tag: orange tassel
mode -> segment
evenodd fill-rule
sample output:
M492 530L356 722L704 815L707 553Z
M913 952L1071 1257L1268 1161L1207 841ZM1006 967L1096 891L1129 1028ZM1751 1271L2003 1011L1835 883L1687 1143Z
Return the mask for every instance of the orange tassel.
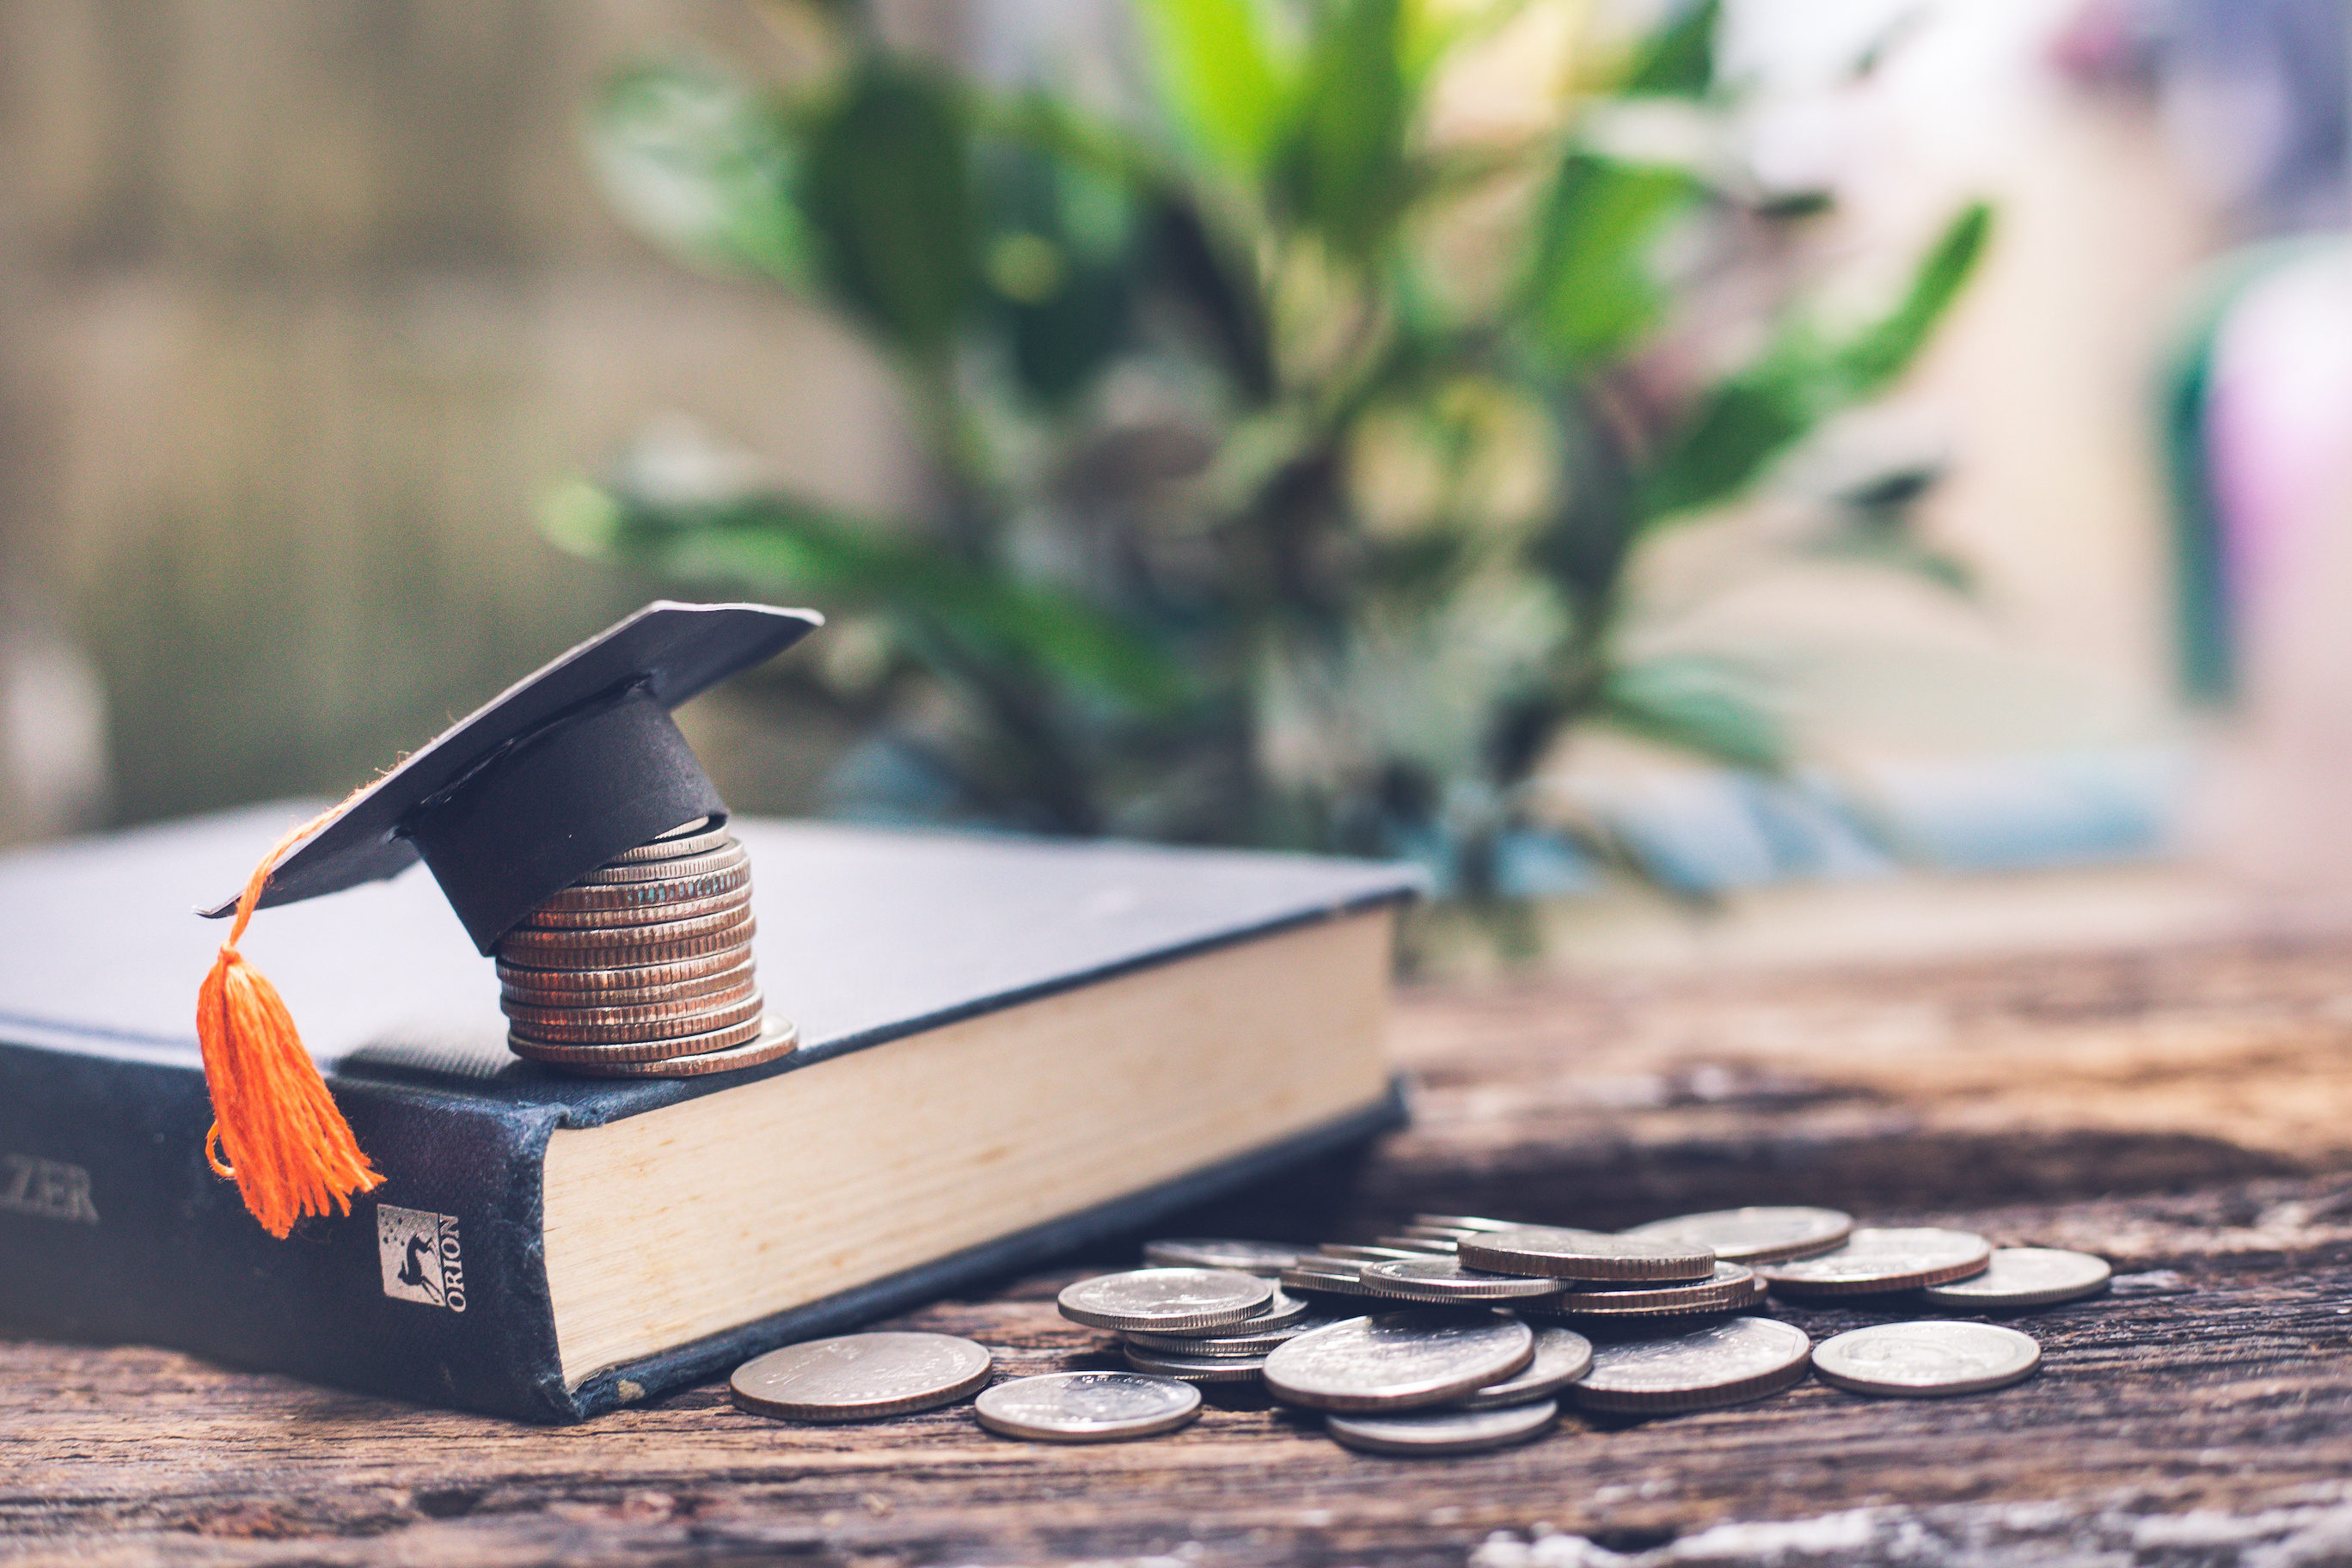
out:
M282 1240L302 1215L350 1212L350 1195L376 1187L385 1179L371 1166L299 1038L296 1026L274 985L245 960L236 948L279 856L296 842L334 819L340 805L291 831L261 858L240 898L231 929L198 993L196 1024L215 1120L205 1140L206 1159L216 1174L236 1181L247 1208L268 1233Z

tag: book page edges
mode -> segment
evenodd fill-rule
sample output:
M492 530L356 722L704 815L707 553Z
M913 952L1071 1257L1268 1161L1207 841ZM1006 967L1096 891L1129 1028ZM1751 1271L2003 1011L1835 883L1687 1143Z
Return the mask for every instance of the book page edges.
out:
M1382 908L1233 945L965 1020L748 1086L600 1126L553 1132L544 1163L545 1263L564 1380L573 1389L596 1372L818 1300L1010 1234L1129 1195L1326 1122L1388 1093L1384 1034L1394 910Z

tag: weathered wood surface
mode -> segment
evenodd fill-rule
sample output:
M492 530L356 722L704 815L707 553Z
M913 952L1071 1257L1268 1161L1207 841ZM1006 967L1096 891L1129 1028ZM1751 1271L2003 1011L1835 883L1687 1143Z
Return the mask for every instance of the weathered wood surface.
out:
M2352 1183L2329 1112L2351 1091L2352 949L2302 945L1698 983L1596 984L1408 998L1400 1048L1426 1079L1419 1124L1380 1148L1198 1220L1339 1234L1440 1204L1612 1222L1729 1199L1843 1201L1876 1218L1948 1218L2010 1240L2089 1246L2119 1260L2117 1294L2017 1319L2045 1343L2045 1372L2020 1388L1948 1402L1876 1402L1811 1384L1757 1405L1638 1424L1571 1422L1532 1447L1461 1460L1412 1462L1349 1454L1297 1416L1249 1398L1222 1399L1187 1432L1148 1443L1063 1450L991 1438L961 1408L854 1428L796 1428L740 1415L710 1385L572 1430L529 1428L339 1394L150 1350L0 1342L11 1396L0 1413L0 1555L89 1563L659 1563L752 1560L972 1563L1156 1557L1181 1564L1463 1563L1512 1568L1686 1563L2105 1562L2210 1567L2352 1562ZM1050 1299L1073 1268L910 1314L906 1324L972 1335L1013 1374L1098 1362L1105 1338L1059 1320ZM1780 1310L1817 1334L1910 1312Z

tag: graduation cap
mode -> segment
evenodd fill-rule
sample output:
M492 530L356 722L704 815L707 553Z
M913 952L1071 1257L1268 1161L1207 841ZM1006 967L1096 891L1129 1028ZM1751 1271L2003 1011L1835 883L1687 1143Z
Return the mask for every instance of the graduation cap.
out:
M206 1142L207 1157L217 1173L235 1179L251 1213L281 1237L302 1215L348 1211L349 1195L380 1184L336 1108L276 991L236 947L256 909L294 902L392 877L423 858L478 950L485 952L552 895L618 857L692 823L719 827L729 813L669 711L721 679L780 653L823 622L815 613L746 604L695 605L657 601L529 675L320 817L290 832L261 859L242 894L199 913L236 920L198 994L197 1026L216 1118Z

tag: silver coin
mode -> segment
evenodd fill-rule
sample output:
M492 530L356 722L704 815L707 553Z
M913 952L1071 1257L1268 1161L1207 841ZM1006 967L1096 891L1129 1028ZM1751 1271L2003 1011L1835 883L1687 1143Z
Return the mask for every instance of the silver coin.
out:
M797 1047L797 1026L771 1015L755 1036L735 1046L688 1054L648 1058L561 1056L542 1056L542 1051L565 1047L531 1047L519 1053L576 1075L613 1078L694 1077L732 1071L766 1063L789 1054ZM580 1047L592 1051L611 1047ZM509 1037L510 1050L518 1045Z
M1412 1226L1449 1231L1474 1231L1498 1232L1527 1228L1527 1222L1499 1220L1481 1216L1428 1214L1417 1214L1412 1216Z
M1595 1350L1591 1341L1571 1330L1556 1326L1537 1327L1534 1353L1528 1365L1507 1379L1483 1386L1454 1403L1450 1409L1482 1410L1522 1405L1547 1398L1584 1375L1591 1366Z
M1708 1279L1717 1263L1712 1250L1702 1245L1622 1237L1560 1227L1525 1227L1508 1231L1486 1233L1464 1238L1456 1255L1465 1266L1486 1271L1580 1280L1667 1281Z
M1856 1228L1840 1248L1815 1257L1758 1266L1757 1271L1776 1292L1796 1297L1876 1294L1936 1286L1981 1273L1989 1264L1992 1250L1989 1242L1974 1233L1932 1227L1864 1228Z
M746 999L759 992L752 968L747 964L731 973L725 985L701 984L673 996L653 1000L618 999L614 994L549 993L521 995L502 987L499 1008L511 1019L527 1025L542 1022L563 1026L625 1025L688 1016Z
M959 1400L986 1384L993 1363L990 1351L970 1340L944 1334L919 1332L869 1332L830 1338L784 1347L748 1361L734 1372L729 1387L735 1405L754 1414L805 1422L832 1423L867 1420L925 1409Z
M556 1031L511 1024L508 1037L509 1049L531 1059L557 1065L657 1060L707 1053L742 1045L759 1037L764 1030L763 1002L757 992L748 1004L732 1005L725 1011L730 1021L685 1034L664 1032L678 1025L652 1025L632 1029L597 1030L584 1042L543 1037Z
M612 866L656 861L702 853L721 845L733 842L732 837L722 823L715 826L707 826L710 819L706 816L676 828L644 845L625 851L606 864Z
M644 924L554 930L519 925L498 939L499 953L526 963L545 963L547 955L569 955L575 952L594 952L604 966L614 965L609 954L614 950L672 951L672 945L735 932L753 920L748 901L738 901L716 912L690 918Z
M515 930L535 931L614 931L708 918L749 907L752 894L747 881L731 889L664 903L635 903L621 907L563 909L543 906L531 911Z
M1430 1255L1417 1250L1385 1246L1346 1244L1326 1244L1315 1253L1307 1256L1361 1262L1373 1262L1409 1258Z
M1376 1292L1405 1300L1435 1303L1524 1300L1557 1296L1567 1288L1563 1280L1490 1273L1466 1268L1452 1257L1426 1257L1368 1263L1360 1276L1361 1282Z
M1713 1278L1706 1281L1601 1289L1581 1287L1537 1304L1546 1313L1599 1317L1636 1316L1728 1310L1752 1305L1766 1290L1751 1268L1738 1264L1717 1263Z
M1361 1261L1330 1258L1302 1258L1298 1264L1284 1270L1279 1282L1285 1290L1371 1299L1378 1299L1380 1294L1362 1284L1360 1278Z
M2095 1295L2107 1287L2114 1272L2105 1259L2077 1251L2034 1247L2000 1247L1993 1250L1987 1270L1969 1279L1924 1289L1924 1299L1936 1304L1962 1309L1994 1310L2053 1304Z
M2027 1378L2041 1363L2041 1348L2032 1338L2013 1329L1981 1322L1931 1321L1874 1325L1836 1335L1813 1350L1813 1369L1826 1382L1853 1392L1888 1396L1928 1397L1956 1395L2000 1388Z
M1325 1418L1328 1434L1345 1447L1375 1453L1413 1456L1459 1455L1491 1450L1529 1441L1549 1431L1559 1418L1559 1405L1547 1399L1507 1407L1444 1409L1391 1414L1329 1415Z
M1473 1228L1442 1227L1418 1225L1412 1225L1402 1228L1396 1235L1416 1241L1438 1241L1457 1245L1462 1237L1480 1233Z
M1710 1247L1720 1261L1738 1263L1771 1262L1805 1257L1829 1250L1844 1241L1854 1226L1852 1216L1840 1211L1812 1206L1748 1207L1682 1215L1633 1226L1622 1235L1694 1243Z
M626 993L700 982L741 970L748 973L753 962L748 943L698 956L636 966L592 967L560 969L518 965L501 956L495 968L504 988L509 992L533 994ZM600 997L588 994L581 999L593 1003Z
M1453 1256L1457 1252L1458 1241L1451 1237L1442 1239L1401 1234L1376 1237L1373 1244L1423 1256Z
M1623 1413L1657 1413L1706 1409L1759 1398L1802 1380L1810 1362L1810 1342L1802 1330L1777 1320L1740 1317L1667 1335L1599 1345L1591 1369L1571 1389L1576 1402L1586 1408Z
M636 883L705 874L749 865L749 857L740 846L731 841L709 852L652 862L608 864L575 880L573 888L616 888Z
M1156 1436L1186 1425L1199 1414L1202 1400L1197 1388L1177 1380L1127 1372L1070 1372L1013 1379L982 1391L975 1404L975 1415L983 1427L1004 1436L1039 1441L1075 1443L1114 1441Z
M1216 1331L1225 1333L1275 1330L1293 1325L1306 1319L1312 1310L1312 1303L1281 1289L1277 1280L1276 1289L1266 1304L1239 1324Z
M1101 1276L1076 1282L1060 1292L1057 1305L1064 1317L1090 1327L1165 1332L1211 1329L1242 1322L1270 1303L1276 1290L1276 1281L1231 1270L1198 1268L1150 1268Z
M740 995L723 993L656 1008L638 1009L545 1009L502 1004L513 1036L538 1045L592 1046L624 1046L704 1037L760 1019L764 1006L763 994L756 986ZM624 1016L607 1022L593 1016L617 1012Z
M726 918L737 921L698 935L671 934L666 926L632 928L626 946L514 944L525 938L536 940L556 934L573 936L594 935L601 941L615 940L614 933L510 932L500 940L498 952L502 977L509 968L555 971L597 971L672 965L685 960L724 953L730 963L749 955L758 924L746 909ZM702 922L679 922L690 926Z
M1255 1319L1233 1328L1200 1335L1182 1335L1138 1331L1126 1331L1122 1336L1128 1343L1164 1353L1205 1356L1265 1356L1288 1340L1341 1320L1333 1314L1311 1312L1293 1321L1264 1328L1253 1328Z
M649 906L667 906L695 900L726 895L748 887L751 879L747 860L734 865L690 874L638 879L622 883L575 886L558 890L538 906L535 914L555 911L577 912L638 909Z
M1122 1347L1129 1367L1140 1373L1173 1378L1192 1384L1255 1383L1261 1378L1265 1356L1205 1356L1163 1352L1130 1342Z
M727 967L700 975L651 984L581 987L554 987L535 984L533 976L541 972L501 970L501 1001L533 1007L585 1008L649 1006L747 989L754 984L757 965L747 953ZM605 971L604 974L635 973L628 971Z
M1535 1335L1527 1323L1492 1314L1417 1310L1349 1319L1288 1341L1269 1354L1264 1373L1269 1389L1285 1402L1328 1410L1353 1411L1409 1408L1446 1403L1519 1372L1532 1358Z
M1308 1249L1299 1245L1217 1238L1176 1238L1150 1241L1142 1248L1145 1261L1151 1266L1210 1268L1274 1277Z

